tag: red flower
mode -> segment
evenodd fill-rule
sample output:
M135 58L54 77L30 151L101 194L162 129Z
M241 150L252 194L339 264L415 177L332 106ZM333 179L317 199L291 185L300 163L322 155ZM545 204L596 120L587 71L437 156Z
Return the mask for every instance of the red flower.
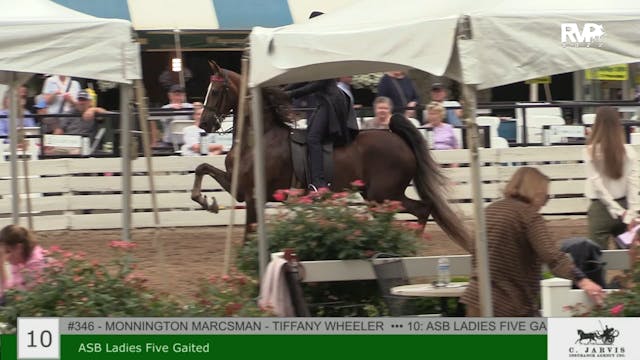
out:
M358 179L351 182L351 186L358 188L362 187L366 186L365 185L364 181Z
M623 310L624 308L624 304L619 304L615 306L610 310L611 315L616 316L620 314Z
M242 304L236 303L229 303L226 307L225 311L225 315L228 316L234 315L234 314L242 308Z
M274 200L282 202L282 201L286 200L286 194L285 190L277 190L273 195Z

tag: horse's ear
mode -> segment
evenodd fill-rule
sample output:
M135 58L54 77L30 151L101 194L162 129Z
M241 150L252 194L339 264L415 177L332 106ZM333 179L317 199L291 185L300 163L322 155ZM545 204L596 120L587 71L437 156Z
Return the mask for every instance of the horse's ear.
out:
M221 70L220 68L216 62L212 60L209 60L209 64L212 70L213 75L214 74L218 74L223 72Z

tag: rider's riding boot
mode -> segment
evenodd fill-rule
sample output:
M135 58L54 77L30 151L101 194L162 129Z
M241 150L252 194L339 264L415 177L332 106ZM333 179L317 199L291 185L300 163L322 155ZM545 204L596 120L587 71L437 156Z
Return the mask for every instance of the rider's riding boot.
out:
M323 161L322 144L317 144L308 143L309 160L310 164L311 185L317 189L329 186L324 176L323 165Z

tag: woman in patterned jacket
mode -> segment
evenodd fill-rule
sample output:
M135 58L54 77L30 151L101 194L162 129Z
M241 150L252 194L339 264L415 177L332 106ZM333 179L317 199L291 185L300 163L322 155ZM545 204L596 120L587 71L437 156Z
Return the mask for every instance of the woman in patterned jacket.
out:
M547 264L552 273L556 276L573 280L577 286L586 291L594 302L601 303L604 295L601 287L586 277L582 271L575 266L567 254L561 251L560 247L550 235L544 220L539 211L546 203L548 199L549 178L533 167L521 167L512 177L504 190L504 197L488 206L485 211L492 298L494 317L517 317L540 316L538 300L540 291L541 269L542 262ZM473 270L469 287L461 299L467 306L467 316L481 316L479 302L477 268L474 249L472 253Z

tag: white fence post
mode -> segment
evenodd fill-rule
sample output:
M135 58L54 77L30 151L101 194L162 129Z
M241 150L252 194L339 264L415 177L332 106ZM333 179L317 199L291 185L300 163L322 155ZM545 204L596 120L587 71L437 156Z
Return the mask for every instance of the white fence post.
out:
M541 305L542 309L542 317L565 317L572 315L564 310L563 307L569 304L569 291L572 286L571 280L560 278L552 278L541 281L542 303Z

